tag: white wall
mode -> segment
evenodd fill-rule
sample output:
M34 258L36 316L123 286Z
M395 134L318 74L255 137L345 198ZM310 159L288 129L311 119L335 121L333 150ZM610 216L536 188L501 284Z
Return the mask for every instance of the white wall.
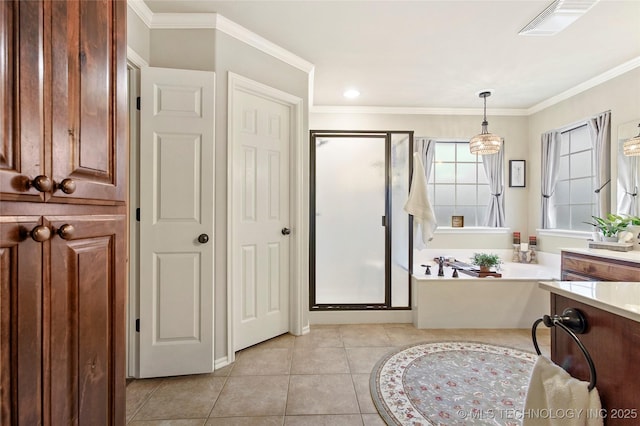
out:
M303 99L304 111L303 133L305 137L302 143L308 146L308 74L227 35L214 29L195 29L191 30L151 30L151 66L212 71L216 71L215 178L215 225L214 229L215 263L215 358L219 359L227 356L227 119L227 76L230 71L291 94ZM303 288L306 294L307 283L303 283ZM309 169L307 159L304 168ZM308 320L303 317L303 324Z
M640 67L534 114L529 117L528 152L529 162L527 169L530 185L528 204L529 215L528 230L530 234L541 226L541 187L540 183L541 157L541 133L555 129L595 115L611 109L611 160L612 164L611 207L614 212L616 208L617 150L617 140L618 126L632 120L640 120ZM539 242L541 250L556 253L563 247L587 247L584 239L578 239L554 237L543 237Z
M438 138L467 140L481 131L482 116L423 115L375 114L310 113L310 129L315 130L414 130L416 136L425 136ZM508 188L508 168L509 160L527 160L528 150L527 142L528 130L528 117L510 116L493 116L488 110L489 131L504 137L505 197L506 226L513 231L520 231L524 237L527 231L528 213L527 205L530 176L529 172L530 164L527 164L527 186L523 188ZM428 247L433 248L509 248L511 243L511 235L507 233L503 234L474 234L461 232L454 234L437 234ZM440 224L446 226L451 224Z
M131 48L148 63L150 55L150 30L133 10L129 6L127 9L127 46Z
M611 109L612 167L611 204L614 211L616 204L617 152L618 126L634 120L640 121L640 67L527 117L492 116L488 110L489 131L505 137L505 195L506 225L513 231L520 231L524 240L529 235L535 235L541 223L541 203L540 186L541 154L540 135L544 132L590 117ZM468 139L479 132L481 117L461 116L375 114L344 114L312 113L310 117L310 129L318 130L414 130L416 136ZM429 248L508 248L511 243L511 234L496 234L490 235L457 233L453 234L438 234L430 244ZM561 247L586 247L586 240L558 237L538 236L540 250L559 254ZM526 188L508 188L508 161L514 159L526 159Z

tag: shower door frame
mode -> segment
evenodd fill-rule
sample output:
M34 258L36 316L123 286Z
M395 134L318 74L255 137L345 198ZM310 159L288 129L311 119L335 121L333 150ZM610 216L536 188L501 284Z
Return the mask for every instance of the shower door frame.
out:
M391 161L391 149L392 135L397 134L407 135L409 140L408 177L410 183L413 170L414 131L373 131L357 130L353 131L345 130L310 130L310 193L309 200L310 206L309 217L309 311L370 310L411 310L411 277L413 270L413 217L409 215L408 220L408 270L407 275L408 297L407 306L397 307L392 307L392 293L391 266L392 244ZM316 185L316 137L368 137L385 138L385 214L384 218L385 236L385 303L336 303L322 304L316 303Z

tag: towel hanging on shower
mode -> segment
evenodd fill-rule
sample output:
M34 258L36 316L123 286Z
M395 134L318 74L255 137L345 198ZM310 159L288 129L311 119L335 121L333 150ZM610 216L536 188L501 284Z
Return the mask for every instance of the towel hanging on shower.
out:
M562 368L554 363L546 357L540 355L535 364L530 379L526 397L523 415L523 426L603 426L603 420L601 416L601 402L596 387L589 391L589 383L574 378Z
M424 166L419 152L413 153L413 173L409 196L404 208L407 213L413 216L414 222L414 228L417 244L415 244L416 248L423 248L424 244L432 240L437 226L435 215L428 197L427 188L427 183Z

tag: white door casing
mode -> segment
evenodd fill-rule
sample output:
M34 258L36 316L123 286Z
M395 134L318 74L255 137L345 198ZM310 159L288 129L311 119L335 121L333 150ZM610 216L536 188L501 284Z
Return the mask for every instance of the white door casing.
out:
M212 372L214 368L214 270L214 124L215 74L211 72L144 67L141 74L140 224L140 362L139 377L152 377ZM200 242L198 237L207 234L208 242Z
M294 272L299 271L298 258L292 256L292 248L298 245L296 225L299 219L290 212L292 201L297 199L296 186L290 185L292 144L299 141L300 127L301 99L229 72L229 188L228 285L230 326L229 331L229 360L233 360L233 352L268 339L296 328L300 320L298 299L300 295L298 278ZM283 235L283 228L291 229L291 234Z

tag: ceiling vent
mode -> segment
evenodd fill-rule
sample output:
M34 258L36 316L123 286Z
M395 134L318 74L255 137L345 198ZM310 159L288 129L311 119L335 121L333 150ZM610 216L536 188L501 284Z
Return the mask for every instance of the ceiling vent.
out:
M543 36L554 35L567 27L593 7L599 0L556 0L544 10L519 32L520 35L526 35Z

